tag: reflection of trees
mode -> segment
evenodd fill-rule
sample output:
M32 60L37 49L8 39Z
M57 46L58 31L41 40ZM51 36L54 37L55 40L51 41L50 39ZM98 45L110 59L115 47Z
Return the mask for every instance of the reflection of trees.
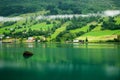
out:
M16 65L18 65L26 67L39 66L39 65L52 64L56 65L61 64L68 64L81 65L85 64L90 65L118 65L119 67L120 54L118 54L118 48L99 48L92 48L87 45L88 46L87 48L83 47L79 48L79 47L76 48L72 47L68 47L66 46L71 46L71 44L49 44L45 43L47 44L35 44L38 46L36 47L28 48L25 43L23 47L14 46L8 47L10 46L5 47L3 44L4 47L0 48L0 59L4 61L5 63L8 62L12 64L12 63L16 63ZM23 55L22 57L22 53L26 50L33 52L34 56L31 57L27 59L24 59ZM43 46L45 45L45 49ZM33 44L34 46L36 45L34 44Z

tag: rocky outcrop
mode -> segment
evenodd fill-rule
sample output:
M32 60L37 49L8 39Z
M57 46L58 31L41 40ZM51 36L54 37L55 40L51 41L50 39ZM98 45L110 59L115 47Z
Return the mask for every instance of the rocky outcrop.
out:
M29 57L33 56L33 53L28 51L25 51L23 54L23 55L25 58L29 58Z

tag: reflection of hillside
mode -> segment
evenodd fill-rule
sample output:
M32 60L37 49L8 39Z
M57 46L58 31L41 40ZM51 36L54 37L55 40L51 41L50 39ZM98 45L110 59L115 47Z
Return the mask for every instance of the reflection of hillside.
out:
M54 78L58 80L62 80L63 77L68 80L73 80L73 78L76 79L81 80L81 76L82 78L82 80L89 80L87 79L94 80L112 80L113 78L116 80L118 80L118 78L120 74L120 57L119 50L120 46L116 44L110 44L110 46L109 46L106 44L87 44L89 45L81 44L58 44L60 43L54 44L56 43L48 44L50 43L42 44L43 43L37 44L32 43L29 43L25 44L17 44L19 46L16 46L16 44L3 44L2 45L0 48L0 75L5 77L0 78L3 80L9 80L7 79L14 80L33 80L33 78L37 80L41 79L44 80L54 79ZM23 52L27 50L33 52L34 56L31 57L26 59L23 56ZM18 79L18 76L22 76L20 77ZM31 46L33 47L29 47L29 45ZM99 79L97 78L100 77ZM9 73L9 77L8 75ZM7 78L6 76L7 74Z
M2 65L9 65L13 66L18 65L22 67L36 67L40 65L51 65L49 64L58 65L64 65L68 64L81 65L101 65L103 66L108 65L112 65L116 66L116 65L120 67L119 60L120 60L120 56L118 52L119 49L117 45L113 44L109 45L109 46L106 44L97 45L93 44L88 44L86 48L86 45L72 44L53 44L32 44L36 46L37 45L37 47L29 48L29 46L27 47L28 44L24 44L24 47L16 47L15 49L15 46L9 47L5 47L6 43L5 46L3 43L3 46L0 51L0 59L4 64ZM22 53L25 51L23 50L28 50L32 52L35 55L28 59L24 59L24 56L23 58ZM71 46L72 47L67 47L67 46ZM12 45L14 44L9 44ZM75 47L78 46L77 48ZM30 45L32 45L31 43Z

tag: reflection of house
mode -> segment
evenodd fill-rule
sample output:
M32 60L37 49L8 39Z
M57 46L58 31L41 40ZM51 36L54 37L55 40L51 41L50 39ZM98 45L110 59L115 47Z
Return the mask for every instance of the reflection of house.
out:
M34 42L35 40L36 39L32 37L28 37L27 43L28 42Z

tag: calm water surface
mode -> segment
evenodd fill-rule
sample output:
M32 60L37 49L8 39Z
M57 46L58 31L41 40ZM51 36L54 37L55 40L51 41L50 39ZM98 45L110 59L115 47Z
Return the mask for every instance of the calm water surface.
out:
M37 43L39 44L34 43L30 43L18 44L8 43L6 44L0 43L0 80L120 80L120 44L116 43L106 44L108 43L96 44L76 44L78 43L70 44L50 43ZM23 52L25 51L29 51L33 52L34 55L32 57L26 58L23 57Z

